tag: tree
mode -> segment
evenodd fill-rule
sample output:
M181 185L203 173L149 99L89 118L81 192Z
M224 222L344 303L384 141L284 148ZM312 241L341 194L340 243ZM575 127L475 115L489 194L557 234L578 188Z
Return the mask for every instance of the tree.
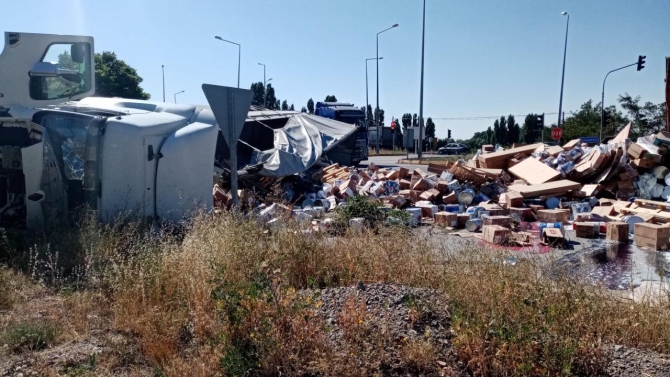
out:
M519 141L527 144L531 144L536 142L540 140L541 136L542 128L537 121L539 114L528 114L525 119L523 126L520 131L520 136Z
M140 84L143 80L137 73L137 71L122 60L118 59L114 52L105 51L105 52L95 54L96 96L109 97L119 97L133 99L148 100L151 96L142 89Z
M428 117L426 121L425 128L425 134L424 136L426 139L430 137L435 137L435 125L431 117Z
M509 115L507 119L507 125L508 131L506 144L511 145L520 141L520 129L519 125L515 121L514 115Z
M307 113L307 108L303 106L301 109L302 114L303 113Z
M648 102L640 104L640 96L633 98L626 92L622 97L620 94L618 101L623 109L627 111L632 121L630 138L635 141L638 137L657 133L665 128L667 110L665 103L655 104Z
M281 108L281 102L278 98L275 102L275 104L273 108L273 109L278 110Z
M281 110L286 111L290 110L289 109L289 108L288 104L286 100L284 100L281 104Z
M378 120L380 127L383 127L384 123L384 110L382 109L376 108L376 117L374 117Z
M597 136L600 134L601 114L601 106L598 102L594 107L592 99L580 105L580 109L565 120L563 124L563 140L572 140L580 137L591 136ZM621 112L616 110L616 106L610 106L604 110L608 112L610 120L603 126L603 137L616 135L628 122ZM549 129L545 134L552 132Z
M289 110L291 111L295 111L295 109L294 104L291 104Z
M374 121L372 109L371 105L368 104L367 107L367 128L369 129L374 127Z
M402 127L406 129L406 128L411 127L412 123L412 115L409 113L405 113L402 117Z
M497 118L494 122L492 139L491 137L490 140L490 144L494 145L499 141L500 133L501 135L500 128L500 123L498 119Z
M266 97L264 103L265 103L267 108L270 109L279 109L279 108L276 104L277 99L275 95L275 90L272 84L267 84L265 92Z
M412 122L412 127L418 127L419 125L418 115L416 113L413 115Z
M265 90L264 86L262 82L258 82L256 83L252 83L251 87L252 93L253 91L252 105L259 106L263 106L264 104L264 96Z
M486 143L488 144L495 145L495 134L491 127L488 127L487 131L486 132Z
M313 114L314 112L314 102L312 98L310 98L307 103L307 109L310 114Z
M327 95L324 101L325 102L337 102L337 97L336 99L335 95Z

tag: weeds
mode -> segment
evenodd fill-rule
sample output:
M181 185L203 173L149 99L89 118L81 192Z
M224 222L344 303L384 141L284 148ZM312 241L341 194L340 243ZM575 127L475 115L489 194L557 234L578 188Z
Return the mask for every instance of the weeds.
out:
M15 295L14 291L15 289L11 283L10 272L1 266L0 267L0 310L4 310L9 309L13 306L15 299Z
M670 352L670 306L667 301L634 303L620 300L606 290L557 273L549 281L542 273L543 261L532 257L511 266L502 263L506 255L478 248L467 249L457 244L429 244L429 240L408 228L379 228L333 237L302 233L291 224L271 232L233 212L220 215L201 215L188 224L179 238L165 231L157 236L149 234L142 224L126 222L104 227L93 222L65 237L69 242L34 243L35 277L46 284L59 284L94 295L102 299L85 299L90 305L107 305L112 328L130 341L137 356L116 355L120 363L145 362L165 375L207 375L218 369L229 375L370 375L382 369L376 362L393 343L386 335L384 325L371 325L378 313L367 311L364 304L351 298L337 319L346 342L338 351L327 340L331 326L314 316L320 298L300 294L301 289L347 286L363 282L395 283L438 290L449 298L453 335L451 341L472 374L479 376L594 375L602 372L609 361L603 346L612 343ZM2 334L4 341L16 352L47 347L57 339L57 326L47 323L14 325ZM422 374L434 369L436 353L430 333L425 338L403 344L401 356L408 369ZM363 217L382 222L388 215L377 204L364 198L353 198L338 214L343 221L348 217ZM416 297L407 294L399 303L409 308L412 322L422 322ZM77 318L85 318L86 312L77 312ZM64 251L69 244L76 249Z
M1 337L3 343L8 345L9 349L17 353L28 351L41 350L54 344L57 339L59 332L59 326L54 323L47 321L34 322L32 321L25 321L11 326L5 330Z

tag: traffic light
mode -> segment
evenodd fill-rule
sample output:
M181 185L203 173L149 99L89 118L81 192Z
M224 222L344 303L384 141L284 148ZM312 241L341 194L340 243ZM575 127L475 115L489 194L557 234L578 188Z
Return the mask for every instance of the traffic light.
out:
M391 130L394 131L395 131L396 123L397 122L393 121L391 123Z
M451 139L451 131L452 130L448 129L448 139Z
M537 116L536 120L536 124L539 129L542 129L544 126L544 113L542 114Z
M643 69L644 67L646 56L644 56L640 55L638 58L637 67L637 71L639 71Z

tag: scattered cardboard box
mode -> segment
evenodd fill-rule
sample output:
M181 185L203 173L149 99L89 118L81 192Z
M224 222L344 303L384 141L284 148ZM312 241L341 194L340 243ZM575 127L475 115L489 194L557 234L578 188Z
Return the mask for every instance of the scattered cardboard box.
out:
M509 172L515 176L522 179L532 185L544 183L558 179L561 175L558 171L552 168L533 157L529 157L510 168L509 167Z
M628 242L629 236L629 228L630 228L629 224L622 222L609 222L606 226L606 239L613 241L620 242Z
M670 226L647 223L636 223L634 226L634 240L636 245L642 247L648 247L654 250L667 250L670 239Z
M537 212L537 221L550 223L551 222L558 222L567 223L570 215L571 210L563 209L558 209L550 210L544 209Z
M513 219L509 216L487 216L483 218L483 224L486 225L494 225L507 226L512 224L513 223Z
M487 242L494 244L500 245L506 243L509 237L511 231L507 228L497 225L484 225L482 231L482 238Z
M458 225L458 216L456 213L444 212L437 212L435 215L435 223L441 225L449 227L456 228Z
M576 236L580 238L598 238L599 234L599 223L595 222L575 222L574 227L576 232Z

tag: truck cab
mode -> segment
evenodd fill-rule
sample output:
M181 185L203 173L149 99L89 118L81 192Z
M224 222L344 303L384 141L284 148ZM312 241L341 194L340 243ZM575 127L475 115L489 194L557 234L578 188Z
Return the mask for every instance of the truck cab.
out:
M361 109L349 103L331 102L317 102L314 113L316 115L357 126L357 131L353 136L346 140L339 147L327 154L330 159L343 165L357 165L362 161L368 159L368 133L365 124L365 112Z
M212 208L213 159L219 127L211 111L186 105L171 105L147 101L93 97L95 90L94 42L93 37L5 32L5 45L0 57L0 227L36 229L50 218L58 218L66 211L85 206L96 211L102 221L111 221L122 212L132 211L139 217L180 221L188 211Z

